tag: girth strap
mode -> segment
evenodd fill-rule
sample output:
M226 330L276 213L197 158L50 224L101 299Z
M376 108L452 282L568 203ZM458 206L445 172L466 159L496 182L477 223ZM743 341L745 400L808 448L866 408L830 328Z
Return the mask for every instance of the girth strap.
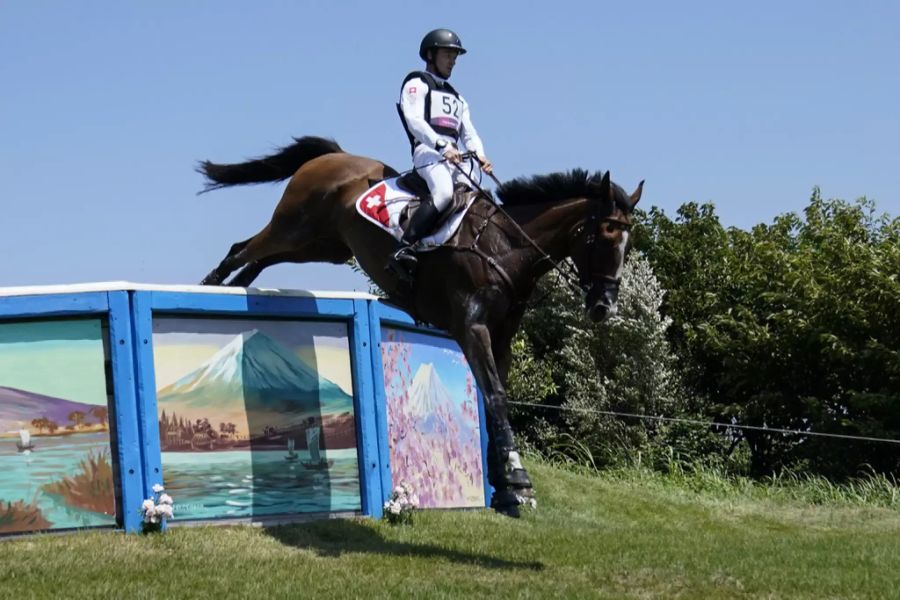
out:
M496 259L483 251L478 245L481 236L487 228L490 223L493 216L499 210L496 204L492 204L488 213L479 227L470 246L459 249L470 251L474 253L485 261L488 265L494 269L508 287L513 299L513 304L518 304L514 283L509 275Z

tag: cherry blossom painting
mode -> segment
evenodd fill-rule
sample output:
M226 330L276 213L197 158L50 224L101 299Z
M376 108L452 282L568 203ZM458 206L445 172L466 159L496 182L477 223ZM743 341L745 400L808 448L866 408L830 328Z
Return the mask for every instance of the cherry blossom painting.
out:
M427 508L476 507L484 505L484 492L481 439L477 392L474 378L462 352L453 340L385 327L382 331L382 354L392 480L396 484L407 482L419 497L420 505Z

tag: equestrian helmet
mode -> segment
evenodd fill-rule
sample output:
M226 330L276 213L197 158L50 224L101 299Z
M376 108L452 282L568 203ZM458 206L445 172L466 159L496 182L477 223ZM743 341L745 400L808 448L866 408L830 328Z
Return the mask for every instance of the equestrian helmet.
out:
M460 55L465 54L467 51L462 47L460 39L458 35L452 31L447 29L436 29L426 34L421 43L419 54L422 60L428 62L427 51L431 49L444 48L450 48L458 50Z

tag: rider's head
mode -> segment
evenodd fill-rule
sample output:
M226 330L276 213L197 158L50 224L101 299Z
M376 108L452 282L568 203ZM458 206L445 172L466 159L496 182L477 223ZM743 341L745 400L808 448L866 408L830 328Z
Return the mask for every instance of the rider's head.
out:
M420 45L419 55L427 64L427 69L443 78L449 78L458 56L466 53L457 34L447 29L437 29L426 34Z

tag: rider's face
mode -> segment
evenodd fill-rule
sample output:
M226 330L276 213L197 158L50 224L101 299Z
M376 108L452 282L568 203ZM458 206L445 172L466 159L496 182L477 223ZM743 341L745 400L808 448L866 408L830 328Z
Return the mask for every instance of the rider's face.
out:
M442 76L444 79L449 78L455 65L456 60L459 55L459 51L451 48L438 48L433 51L434 63L438 75Z

